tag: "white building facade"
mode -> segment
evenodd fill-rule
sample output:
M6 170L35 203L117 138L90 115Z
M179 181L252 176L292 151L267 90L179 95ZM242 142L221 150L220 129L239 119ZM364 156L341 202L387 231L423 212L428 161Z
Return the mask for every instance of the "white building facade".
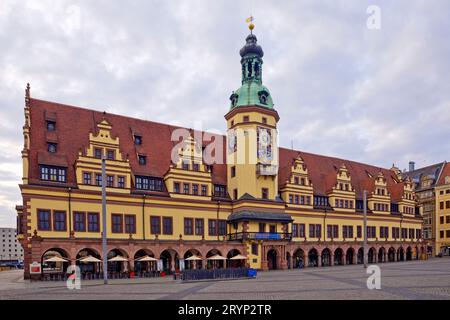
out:
M23 261L23 249L17 238L16 229L12 228L0 228L0 262L11 261Z

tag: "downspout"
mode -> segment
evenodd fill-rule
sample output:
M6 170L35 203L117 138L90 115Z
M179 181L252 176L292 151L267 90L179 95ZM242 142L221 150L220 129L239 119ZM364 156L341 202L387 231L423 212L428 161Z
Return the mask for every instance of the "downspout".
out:
M219 234L219 227L218 222L219 224L219 218L220 204L220 200L217 201L218 208L217 206L216 222L217 238L218 241L220 241Z
M72 220L71 203L71 195L72 189L70 186L68 189L69 196L68 211L69 229L69 238L71 237L72 233Z
M143 236L143 240L145 240L145 206L146 194L143 195L142 212L142 224Z

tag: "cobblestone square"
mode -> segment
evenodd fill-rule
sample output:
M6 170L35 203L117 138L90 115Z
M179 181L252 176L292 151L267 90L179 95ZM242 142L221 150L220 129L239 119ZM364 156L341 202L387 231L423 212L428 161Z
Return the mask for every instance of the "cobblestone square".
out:
M391 300L414 299L450 299L450 258L439 258L426 261L420 261L378 264L381 270L381 290L369 290L366 284L368 275L362 265L298 269L296 270L259 272L257 279L181 283L170 278L121 280L110 280L110 284L106 286L100 281L83 281L80 290L71 290L67 289L64 282L30 282L22 279L22 271L6 271L0 273L0 299L16 299L27 300L32 299L45 300L49 299L76 300L85 299L92 300L117 299L182 300L252 300L256 299L267 300L290 299L338 299L349 300L372 299Z

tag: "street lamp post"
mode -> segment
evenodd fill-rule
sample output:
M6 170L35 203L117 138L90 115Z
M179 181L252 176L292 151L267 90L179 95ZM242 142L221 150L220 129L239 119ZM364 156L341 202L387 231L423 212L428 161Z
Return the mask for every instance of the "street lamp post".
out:
M106 213L106 158L104 154L102 157L102 244L103 266L103 274L104 284L108 284L107 265L107 227L106 218L107 220Z
M364 215L363 224L364 239L363 248L363 254L364 268L367 268L367 223L367 192L368 191L364 190L363 195L363 211Z

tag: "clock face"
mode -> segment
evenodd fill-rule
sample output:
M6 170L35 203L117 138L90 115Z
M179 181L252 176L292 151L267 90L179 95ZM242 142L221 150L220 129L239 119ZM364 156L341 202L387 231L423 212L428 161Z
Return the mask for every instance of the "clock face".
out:
M258 127L258 158L260 162L266 163L270 162L272 159L272 137L270 129Z

